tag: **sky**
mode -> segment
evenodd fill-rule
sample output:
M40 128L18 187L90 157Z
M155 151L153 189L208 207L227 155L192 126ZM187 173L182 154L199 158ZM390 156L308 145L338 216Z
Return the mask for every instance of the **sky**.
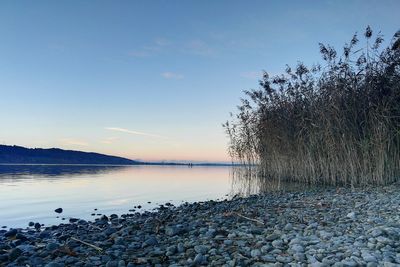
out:
M362 32L367 25L382 33L387 40L400 28L400 1L284 1L221 1L176 1L172 0L158 1L83 1L21 1L3 0L0 4L0 143L5 144L47 148L54 147L103 153L150 161L165 160L210 161L230 161L227 151L228 139L222 126L239 103L243 90L256 89L263 69L272 74L282 73L286 64L293 65L300 61L309 65L321 61L318 48L319 41L340 48L357 32Z

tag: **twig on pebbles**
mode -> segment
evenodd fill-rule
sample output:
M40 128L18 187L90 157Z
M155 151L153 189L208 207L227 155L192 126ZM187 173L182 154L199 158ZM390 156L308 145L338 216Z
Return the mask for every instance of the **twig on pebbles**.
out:
M91 225L91 227L100 231L103 231L103 229L97 226L93 225Z
M259 223L263 225L264 225L266 224L262 221L257 219L251 218L245 216L240 214L241 213L233 212L229 212L231 213L227 213L227 215L235 215L244 219Z
M95 249L100 252L103 252L103 249L99 247L84 241L78 239L73 237L71 237L71 239L86 245Z

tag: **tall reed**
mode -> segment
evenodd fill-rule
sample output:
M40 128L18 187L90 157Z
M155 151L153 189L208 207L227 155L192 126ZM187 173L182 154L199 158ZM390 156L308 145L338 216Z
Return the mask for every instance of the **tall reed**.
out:
M237 112L224 126L230 139L229 152L234 159L248 165L258 165L257 169L266 179L271 178L282 180L311 183L356 185L369 184L386 184L400 179L400 31L396 32L387 48L380 48L384 38L379 34L375 35L368 26L363 35L364 42L360 44L357 33L344 47L340 55L332 46L319 44L324 64L308 67L301 63L292 69L288 65L284 74L271 77L265 71L260 82L260 90L245 91L246 98L242 99Z

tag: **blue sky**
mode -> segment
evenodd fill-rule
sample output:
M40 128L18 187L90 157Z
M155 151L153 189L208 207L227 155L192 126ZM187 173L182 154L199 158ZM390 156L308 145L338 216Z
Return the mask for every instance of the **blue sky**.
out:
M257 88L261 71L266 70L274 74L281 73L286 64L294 64L299 60L309 64L319 62L318 42L329 43L339 48L357 31L361 31L368 25L382 32L388 40L400 27L398 13L400 9L400 1L102 1L0 1L0 143L37 147L57 147L99 152L147 160L194 160L225 161L229 159L226 150L228 141L221 124L229 118L229 112L235 110L244 89Z

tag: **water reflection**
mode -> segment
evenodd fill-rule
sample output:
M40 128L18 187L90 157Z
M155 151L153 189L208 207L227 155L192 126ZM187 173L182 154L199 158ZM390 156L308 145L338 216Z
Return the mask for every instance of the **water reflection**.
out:
M286 191L298 191L313 188L314 186L301 183L282 181L278 179L269 179L264 176L258 171L256 167L235 167L231 169L231 173L232 189L231 194L234 195L244 196L244 197L256 194L265 194L273 192Z
M61 222L62 217L66 218L75 217L89 220L96 218L91 215L96 208L96 214L127 213L136 205L141 205L146 210L151 210L167 202L178 205L185 201L190 202L212 200L221 200L235 195L248 196L254 194L285 190L300 190L304 185L265 179L254 170L243 167L201 167L197 166L190 168L183 166L125 166L27 165L0 165L0 226L4 225L16 227L25 227L29 221L37 221L47 224L56 224ZM53 211L58 207L65 209L60 218Z
M110 166L100 165L12 165L2 164L0 167L0 179L24 179L28 177L39 179L47 179L51 177L57 177L68 176L69 178L78 177L83 174L99 174L106 173L129 167L127 166L120 166L114 165Z
M78 217L84 219L95 219L91 215L96 207L97 213L108 214L115 213L119 214L126 213L136 205L142 205L142 209L151 210L161 204L168 202L178 205L185 201L189 202L222 199L228 197L231 187L229 171L229 167L197 167L189 168L185 166L78 166L64 165L60 166L50 165L1 165L0 170L0 226L4 225L18 227L26 226L28 221L37 221L47 224L53 224L60 223L62 218ZM61 206L65 210L59 219L53 210Z

